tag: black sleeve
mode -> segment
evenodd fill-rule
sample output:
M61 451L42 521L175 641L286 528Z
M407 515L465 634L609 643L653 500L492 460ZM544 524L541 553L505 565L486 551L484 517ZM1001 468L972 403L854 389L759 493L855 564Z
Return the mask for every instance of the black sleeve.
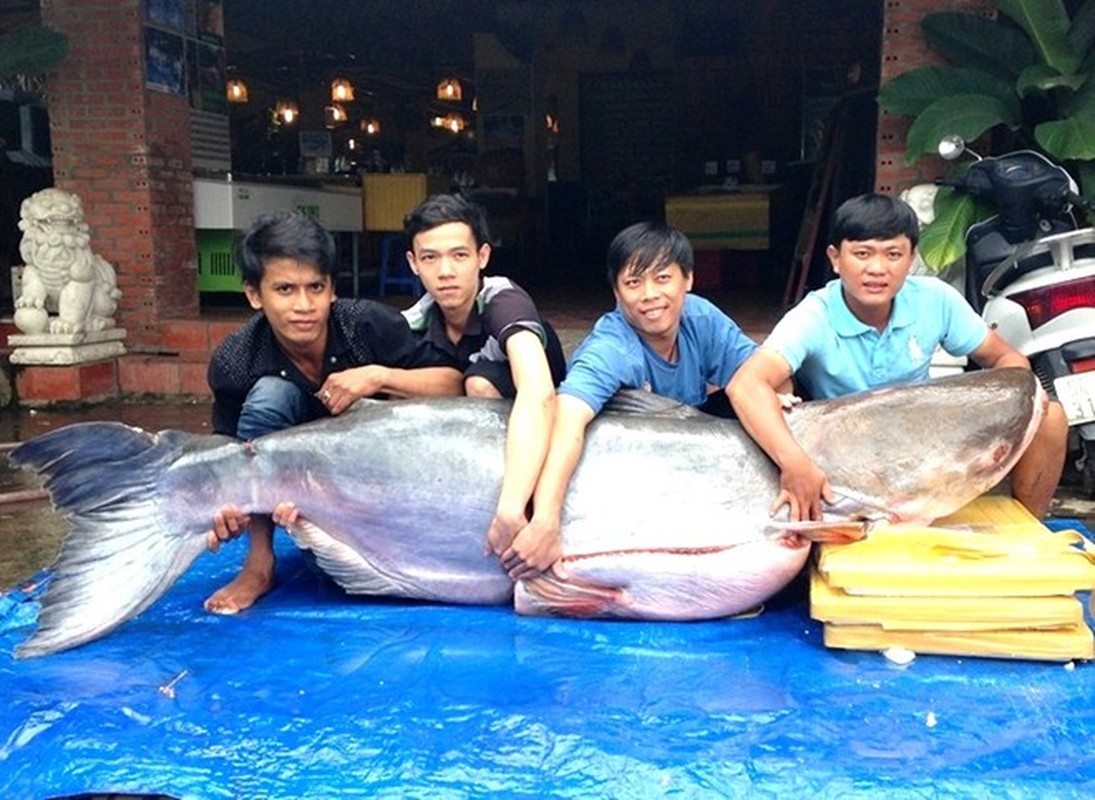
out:
M528 330L536 334L542 342L546 342L546 332L539 313L530 295L518 286L514 285L508 288L498 291L491 296L483 311L483 323L504 350L506 341L512 334L522 330Z
M223 365L215 352L208 369L207 379L213 394L213 404L211 418L211 422L214 433L236 437L239 419L242 412L244 397L229 389Z
M363 336L372 352L374 362L386 366L408 369L424 367L449 367L459 369L459 365L455 358L433 346L414 333L401 313L390 307L380 303L372 303L369 311L357 326L357 336Z

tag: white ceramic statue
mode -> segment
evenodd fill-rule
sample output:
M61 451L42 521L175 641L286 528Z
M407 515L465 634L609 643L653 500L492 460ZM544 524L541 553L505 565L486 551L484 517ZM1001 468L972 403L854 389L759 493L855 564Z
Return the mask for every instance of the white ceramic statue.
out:
M14 322L17 328L27 334L71 334L109 329L116 325L113 316L120 295L113 266L91 251L89 229L84 220L82 204L77 195L55 188L47 188L28 197L22 202L19 227L23 234L20 245L20 254L24 263L21 290L15 304Z

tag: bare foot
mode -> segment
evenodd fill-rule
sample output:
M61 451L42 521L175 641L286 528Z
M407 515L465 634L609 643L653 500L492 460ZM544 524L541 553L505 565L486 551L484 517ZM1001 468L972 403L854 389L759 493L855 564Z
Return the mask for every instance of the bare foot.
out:
M249 540L249 550L242 569L233 580L205 600L204 607L208 612L220 614L235 614L250 607L262 596L273 588L276 562L272 544L272 524L269 517L256 515L252 518Z
M265 570L248 563L233 580L218 590L205 600L204 605L205 609L212 613L229 615L238 613L250 607L262 596L271 590L275 584L273 564Z

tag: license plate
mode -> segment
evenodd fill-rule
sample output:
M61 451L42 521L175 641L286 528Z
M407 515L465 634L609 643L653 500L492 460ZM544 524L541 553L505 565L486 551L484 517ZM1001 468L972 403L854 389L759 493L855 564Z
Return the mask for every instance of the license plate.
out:
M1054 384L1057 395L1066 413L1070 426L1088 422L1095 421L1095 370L1084 373L1064 376L1055 379Z

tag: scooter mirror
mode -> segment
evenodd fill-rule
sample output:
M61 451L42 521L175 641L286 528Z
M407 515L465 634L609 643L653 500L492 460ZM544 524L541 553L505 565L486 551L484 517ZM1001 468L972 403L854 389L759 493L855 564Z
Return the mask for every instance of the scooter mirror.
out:
M944 137L939 143L937 149L940 156L946 160L956 160L966 149L966 143L959 135L952 134Z

